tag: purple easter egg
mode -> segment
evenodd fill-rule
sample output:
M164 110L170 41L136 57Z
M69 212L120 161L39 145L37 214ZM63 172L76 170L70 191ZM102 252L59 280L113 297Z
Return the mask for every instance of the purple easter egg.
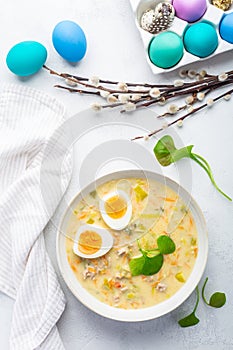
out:
M175 10L176 16L179 18L184 20L188 22L194 22L200 19L204 14L206 12L207 6L206 0L173 0L172 4Z

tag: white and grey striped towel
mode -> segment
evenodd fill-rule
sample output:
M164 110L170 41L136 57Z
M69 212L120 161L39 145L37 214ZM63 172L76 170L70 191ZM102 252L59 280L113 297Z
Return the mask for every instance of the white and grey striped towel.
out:
M55 164L50 163L50 168L46 170L47 178L58 184L57 178L61 178L63 185L63 189L59 191L51 188L49 195L49 203L45 203L41 189L41 170L44 160L45 149L50 144L55 160L64 156L60 147L56 147L56 142L62 132L61 126L64 121L65 113L64 107L53 98L35 90L19 86L9 86L3 87L0 93L0 245L1 249L0 260L0 290L15 299L12 320L12 326L10 338L10 350L30 350L38 348L49 350L59 350L64 348L56 327L57 322L65 308L65 299L45 248L43 230L59 202L70 180L72 167L71 157L67 157L63 162L62 172L58 174ZM53 137L55 129L57 137Z

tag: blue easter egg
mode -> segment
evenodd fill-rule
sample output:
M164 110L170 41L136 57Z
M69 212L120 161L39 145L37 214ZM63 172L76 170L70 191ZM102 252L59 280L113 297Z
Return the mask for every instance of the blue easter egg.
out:
M218 37L215 29L213 25L209 23L205 22L198 22L188 27L184 34L184 39L183 37L185 48L188 52L194 55L202 58L207 57L213 53L216 49L218 45Z
M68 61L72 62L76 62L81 60L84 56L86 52L87 46L86 37L81 27L73 21L66 20L58 23L55 27L52 34L52 39L54 47L61 57Z
M225 15L221 21L219 28L220 35L222 38L224 40L232 44L233 44L233 12L230 13Z
M34 41L24 41L17 44L11 48L7 55L6 59L6 63L9 69L15 74L19 76L28 76L33 74L40 70L45 62L47 58L47 50L43 45L38 42Z

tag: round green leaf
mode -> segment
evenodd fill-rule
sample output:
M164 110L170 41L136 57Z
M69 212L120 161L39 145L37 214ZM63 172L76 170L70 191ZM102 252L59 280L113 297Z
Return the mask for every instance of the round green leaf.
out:
M224 293L220 292L217 292L213 294L210 299L209 304L211 306L217 308L221 308L226 302L226 295Z
M159 140L154 148L154 153L159 163L163 166L167 166L171 164L172 162L172 157L171 155L174 150L176 150L172 137L168 135L166 135Z
M191 313L191 314L180 320L178 322L181 327L188 327L193 326L199 323L199 319L196 317L195 313Z
M160 251L161 254L171 254L175 251L176 247L174 241L169 237L165 235L161 235L157 240L158 247Z
M163 264L163 256L162 254L158 254L157 256L151 258L145 257L145 262L142 270L142 274L145 275L152 275L158 273L161 268Z
M159 163L163 166L167 166L185 157L191 157L193 145L181 148L182 149L177 149L175 146L173 138L169 135L165 135L159 140L154 148L154 153Z
M144 262L145 264L145 257L143 256L140 257L131 259L130 264L129 262L129 266L131 271L132 276L134 276L141 275L143 270Z

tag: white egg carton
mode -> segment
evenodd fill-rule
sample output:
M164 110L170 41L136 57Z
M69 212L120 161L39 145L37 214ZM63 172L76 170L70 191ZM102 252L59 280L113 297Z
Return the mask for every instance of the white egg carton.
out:
M196 23L204 20L210 22L215 26L218 37L219 44L217 48L213 54L209 56L204 58L200 58L191 54L184 49L184 54L181 60L174 66L170 68L165 69L158 67L151 62L148 53L148 49L151 39L158 34L152 34L144 30L140 26L140 22L141 16L143 12L150 8L154 8L153 4L157 4L155 0L130 0L131 6L133 10L135 17L136 25L139 31L144 45L148 63L152 69L153 73L160 73L172 71L179 68L179 69L183 66L191 63L208 59L217 55L221 53L226 52L233 49L233 45L223 40L220 35L218 30L219 24L224 14L232 11L223 11L212 5L207 0L207 9L205 13ZM181 38L186 27L191 24L175 16L174 20L171 26L166 30L176 32ZM161 0L161 2L164 1L171 3L173 2L170 0Z

